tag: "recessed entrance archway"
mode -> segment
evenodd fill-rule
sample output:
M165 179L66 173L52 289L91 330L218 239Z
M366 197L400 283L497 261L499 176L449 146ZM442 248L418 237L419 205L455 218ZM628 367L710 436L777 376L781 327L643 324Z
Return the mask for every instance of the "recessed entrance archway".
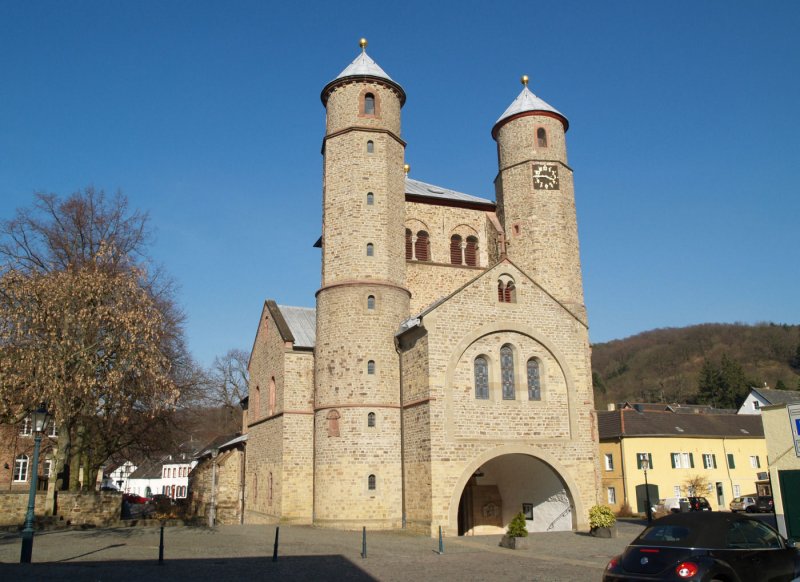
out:
M513 517L521 511L526 514L528 532L569 531L576 528L577 517L583 509L576 495L577 489L566 471L547 455L527 447L506 446L482 455L465 470L453 494L449 515L451 535L483 535L503 533Z

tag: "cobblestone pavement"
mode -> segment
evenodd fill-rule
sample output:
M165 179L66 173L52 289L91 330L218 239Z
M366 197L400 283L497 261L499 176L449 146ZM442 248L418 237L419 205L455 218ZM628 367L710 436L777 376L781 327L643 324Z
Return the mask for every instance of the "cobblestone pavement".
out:
M278 577L294 580L485 580L568 581L599 580L610 557L620 552L642 529L641 522L618 522L618 537L610 539L594 538L583 533L561 532L530 534L530 549L510 550L498 547L500 536L444 538L444 554L438 554L438 540L401 532L367 532L367 558L361 558L362 541L361 532L347 532L299 526L280 526L278 562L272 562L275 526L259 525L204 527L168 527L164 529L165 564L158 565L159 527L117 528L41 532L35 536L32 564L19 564L20 539L18 534L0 534L0 581L50 580L135 582L185 579L216 582L247 577L267 578Z

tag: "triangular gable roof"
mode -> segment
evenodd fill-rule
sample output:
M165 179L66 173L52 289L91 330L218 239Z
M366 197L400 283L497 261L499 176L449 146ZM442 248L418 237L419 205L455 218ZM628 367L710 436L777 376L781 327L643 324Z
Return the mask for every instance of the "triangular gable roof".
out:
M292 343L295 348L304 349L313 349L315 345L316 317L314 308L279 306L274 300L268 299L263 306L257 330L252 344L248 363L249 367L256 342L267 313L271 316L283 341Z
M432 303L417 315L413 316L402 322L399 329L395 335L401 335L410 329L419 325L424 316L430 313L482 278L488 276L502 265L507 264L513 266L517 271L545 294L580 323L588 327L587 322L582 319L529 276L505 255L494 265L488 268L465 283L452 292L438 299Z
M786 404L800 402L800 391L771 389L769 388L758 388L752 387L750 391L757 394L764 400L771 405L782 404Z

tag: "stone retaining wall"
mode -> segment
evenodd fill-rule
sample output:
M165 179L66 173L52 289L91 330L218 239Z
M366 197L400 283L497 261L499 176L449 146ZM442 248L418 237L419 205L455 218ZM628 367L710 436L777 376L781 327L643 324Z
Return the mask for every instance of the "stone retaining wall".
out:
M62 491L57 493L56 514L68 524L75 525L83 525L106 526L116 522L120 519L121 514L122 496L114 493L94 492L72 492Z
M4 526L23 525L27 511L29 492L0 492L0 526ZM35 509L34 513L36 517L41 517L45 515L45 501L46 493L44 491L36 493Z

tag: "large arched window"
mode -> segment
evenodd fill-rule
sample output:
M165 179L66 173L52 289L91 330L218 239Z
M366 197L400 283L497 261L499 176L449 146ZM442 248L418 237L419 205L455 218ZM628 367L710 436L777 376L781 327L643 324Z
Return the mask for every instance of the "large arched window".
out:
M406 260L412 260L413 256L413 252L412 233L410 229L405 229L405 254Z
M466 265L471 266L477 266L478 241L477 237L473 236L468 236L466 240L465 255L465 259Z
M483 356L478 356L474 361L475 399L489 399L488 367L487 359Z
M372 474L368 476L368 489L372 491L376 490L376 475Z
M418 261L429 261L429 237L427 231L419 231L417 234L417 238L415 244L415 256Z
M374 247L373 243L367 243L366 248L366 256L370 257L374 256Z
M512 303L516 302L516 290L514 281L509 275L502 275L498 281L498 301L502 303Z
M511 346L507 344L500 349L501 365L501 372L502 394L503 399L508 400L515 400L514 361L513 350Z
M375 96L371 93L367 93L364 97L364 115L375 115Z
M540 369L539 360L532 358L527 361L527 372L528 394L529 400L533 400L536 401L541 400L541 390Z
M18 455L15 460L13 475L13 481L18 482L23 482L27 481L28 477L29 467L29 459L27 455Z
M461 248L462 240L461 236L457 235L452 235L450 243L450 258L451 264L459 265L463 263L462 256L462 250Z
M544 128L541 127L537 129L537 143L538 147L547 147L547 134Z

